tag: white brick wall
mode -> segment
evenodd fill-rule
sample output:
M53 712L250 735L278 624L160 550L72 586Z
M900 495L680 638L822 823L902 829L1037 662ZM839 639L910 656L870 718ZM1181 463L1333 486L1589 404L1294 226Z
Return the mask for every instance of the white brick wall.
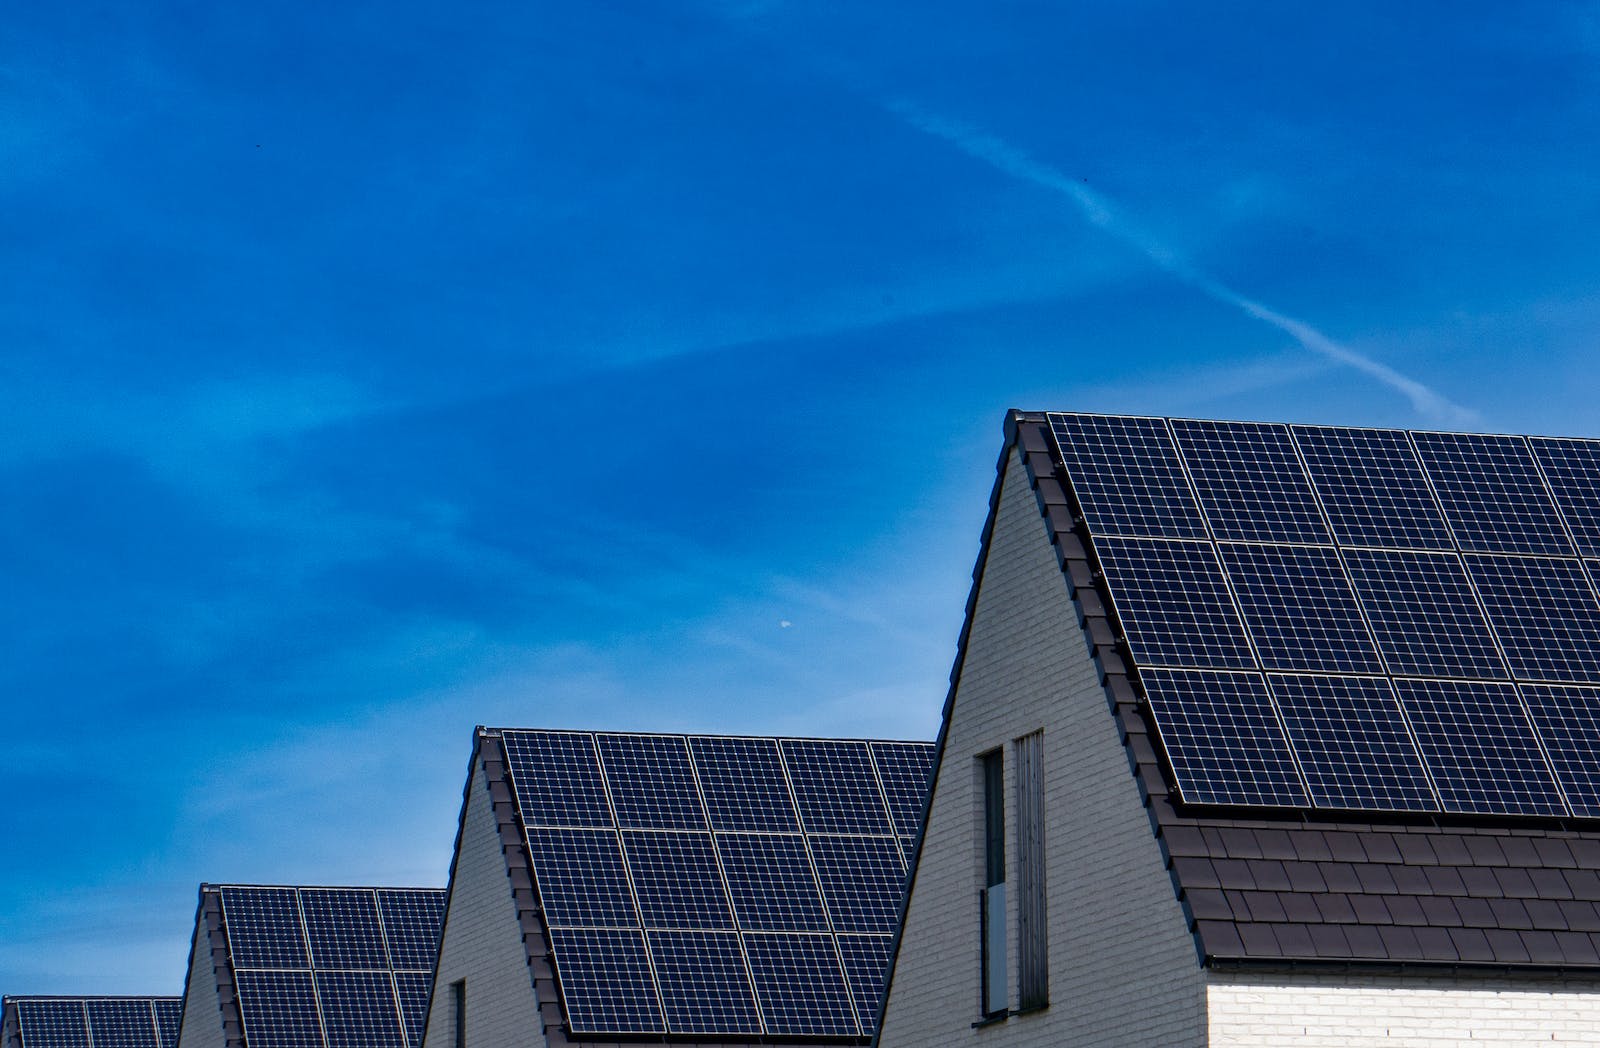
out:
M203 918L198 918L192 938L190 965L184 992L184 1006L179 1034L178 1048L224 1048L226 1041L210 942L203 925Z
M980 1044L996 1048L1035 1045L1201 1045L1205 1036L1205 981L1081 631L1025 473L1014 453L1007 470L950 725L913 896L879 1042L882 1046ZM1041 727L1044 731L1050 1005L1042 1011L978 1028L980 987L979 896L982 863L978 755L1007 745L1008 835L1016 828L1011 740ZM1015 863L1015 838L1007 841L1008 863ZM1013 1006L1016 963L1011 959Z
M1297 1048L1348 1048L1355 1045L1392 1045L1396 1048L1480 1048L1560 1044L1600 1047L1600 984L1549 979L1333 974L1269 974L1212 972L1207 990L1211 1048L1264 1048L1293 1045Z
M465 977L467 989L467 1048L545 1048L546 1042L538 1017L535 996L492 809L492 805L481 763L475 763L444 927L440 958L424 1042L425 1048L455 1048L450 984Z

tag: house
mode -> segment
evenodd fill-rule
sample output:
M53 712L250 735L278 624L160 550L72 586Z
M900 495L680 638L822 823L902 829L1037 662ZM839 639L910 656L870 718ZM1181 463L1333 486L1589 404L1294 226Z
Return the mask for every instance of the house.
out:
M911 878L877 1042L881 1045L1294 1046L1600 1044L1600 443L1583 440L1012 412L944 714L926 824Z
M167 996L5 996L0 1021L0 1048L176 1048L182 998Z
M453 862L434 994L425 1041L427 1048L522 1048L666 1040L710 1044L865 1044L873 1030L906 870L923 807L933 747L930 743L497 729L475 732Z
M445 902L444 889L204 884L200 887L178 1048L420 1048Z

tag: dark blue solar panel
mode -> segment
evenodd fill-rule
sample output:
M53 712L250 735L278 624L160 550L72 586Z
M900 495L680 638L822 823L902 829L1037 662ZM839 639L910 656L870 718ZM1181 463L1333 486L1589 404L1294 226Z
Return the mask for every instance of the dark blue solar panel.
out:
M325 1048L310 971L271 971L237 970L235 974L238 997L246 1040L250 1048Z
M85 1003L89 1019L90 1034L95 1048L159 1048L157 1040L151 1002L143 999L89 999Z
M1565 809L1513 688L1509 683L1397 679L1394 685L1419 740L1423 757L1437 787L1445 810L1460 813L1531 815L1562 815Z
M436 959L445 909L446 891L441 889L380 889L376 892L392 964L395 969L432 971Z
M1183 800L1192 803L1306 806L1308 799L1277 721L1264 683L1259 675L1197 671L1144 670L1140 675Z
M648 933L649 947L660 987L669 1031L678 1034L721 1035L760 1035L762 1029L754 995L736 933L655 931Z
M161 1048L177 1048L183 1004L182 999L157 999L154 1004L159 1040Z
M1581 682L1600 679L1600 608L1580 561L1516 557L1468 556L1467 565L1516 678L1527 680Z
M780 744L804 827L808 832L886 834L891 832L886 806L866 743L816 740L783 740Z
M890 935L845 935L839 937L838 941L847 979L864 1032L872 1032L877 1026L879 1004L882 996L893 941Z
M1600 817L1600 688L1524 685L1521 689L1537 732L1543 742L1555 775L1575 814L1588 817Z
M653 928L733 928L732 916L709 833L624 831L624 840L628 863L645 926Z
M597 739L618 823L624 828L686 829L706 829L706 824L685 739L673 736L598 735Z
M1252 668L1256 665L1212 547L1203 543L1107 538L1094 542L1117 613L1134 659L1140 666L1183 666L1209 668Z
M365 889L302 888L299 893L301 906L311 947L312 966L318 968L389 968L375 897L372 891Z
M603 927L637 927L639 923L615 831L528 829L527 836L545 918L552 925Z
M923 806L930 782L935 748L932 743L899 743L873 742L871 746L872 755L887 798L896 834L915 836L920 826Z
M1363 622L1337 555L1330 548L1219 544L1221 557L1264 665L1267 669L1350 672L1383 672L1370 633Z
M808 839L834 930L838 932L891 933L897 928L905 866L894 838L811 835Z
M386 971L318 971L315 976L328 1048L405 1048L396 995L391 975Z
M1359 599L1366 612L1391 674L1483 678L1504 678L1507 673L1457 554L1377 550L1346 550L1345 559Z
M792 832L800 829L775 740L760 738L690 737L690 744L713 829L718 830Z
M18 1021L24 1044L32 1048L90 1048L84 1005L81 1000L24 1000L17 1002Z
M305 968L310 966L294 888L277 887L222 887L221 898L231 957L235 966L266 968Z
M1340 545L1371 546L1449 550L1454 545L1405 432L1393 430L1296 426L1291 431Z
M396 971L394 975L403 1028L409 1048L421 1048L433 977L430 972Z
M1423 771L1422 763L1387 680L1370 678L1272 675L1268 680L1283 716L1287 734L1304 775L1313 804L1323 808L1401 811L1437 811L1440 805Z
M1286 427L1266 424L1174 420L1172 425L1182 457L1188 466L1204 513L1216 538L1276 542L1330 543L1330 537Z
M916 837L901 836L898 840L901 850L909 872L910 865L915 861L916 855Z
M535 731L507 731L502 735L511 777L525 826L610 826L614 824L606 796L592 738L587 734Z
M664 1023L641 932L636 930L552 929L551 934L558 978L571 1029L579 1034L665 1033Z
M1600 555L1600 441L1530 437L1531 446L1555 497L1555 501L1576 541L1579 551L1587 555Z
M827 930L828 924L804 841L798 836L718 834L716 843L727 878L736 917L741 928L767 930Z
M1420 433L1414 435L1419 455L1437 493L1447 519L1461 548L1470 551L1572 554L1572 549L1528 448L1521 438L1478 434Z
M859 1030L849 994L840 969L832 937L823 935L767 934L747 934L744 939L760 1005L768 1031L773 1035L820 1036L857 1034Z
M1147 537L1204 538L1207 532L1162 419L1050 414L1049 421L1074 491L1092 533Z

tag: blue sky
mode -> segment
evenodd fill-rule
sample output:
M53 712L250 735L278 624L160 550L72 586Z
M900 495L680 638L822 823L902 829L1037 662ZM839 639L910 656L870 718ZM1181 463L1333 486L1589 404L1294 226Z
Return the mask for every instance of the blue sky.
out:
M177 992L199 881L443 884L474 724L933 737L1008 406L1600 435L1600 156L1600 11L1594 4L849 3L211 5L148 0L135 4L18 5L0 33L0 527L6 728L0 735L0 991Z

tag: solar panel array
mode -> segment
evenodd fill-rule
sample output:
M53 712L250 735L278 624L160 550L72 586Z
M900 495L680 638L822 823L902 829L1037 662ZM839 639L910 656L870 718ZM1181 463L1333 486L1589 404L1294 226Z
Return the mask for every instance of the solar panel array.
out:
M445 890L435 889L221 886L219 892L245 1041L249 1048L420 1048L432 976L444 916Z
M569 1028L575 1035L690 1035L725 1038L858 1037L872 1034L908 864L931 772L933 745L918 743L527 731L504 731L509 774L522 818Z
M176 1048L182 1004L179 997L10 997L6 1003L14 1008L21 1048Z
M1073 497L1182 798L1193 804L1600 818L1600 442L1570 439L1055 414L1047 416Z

